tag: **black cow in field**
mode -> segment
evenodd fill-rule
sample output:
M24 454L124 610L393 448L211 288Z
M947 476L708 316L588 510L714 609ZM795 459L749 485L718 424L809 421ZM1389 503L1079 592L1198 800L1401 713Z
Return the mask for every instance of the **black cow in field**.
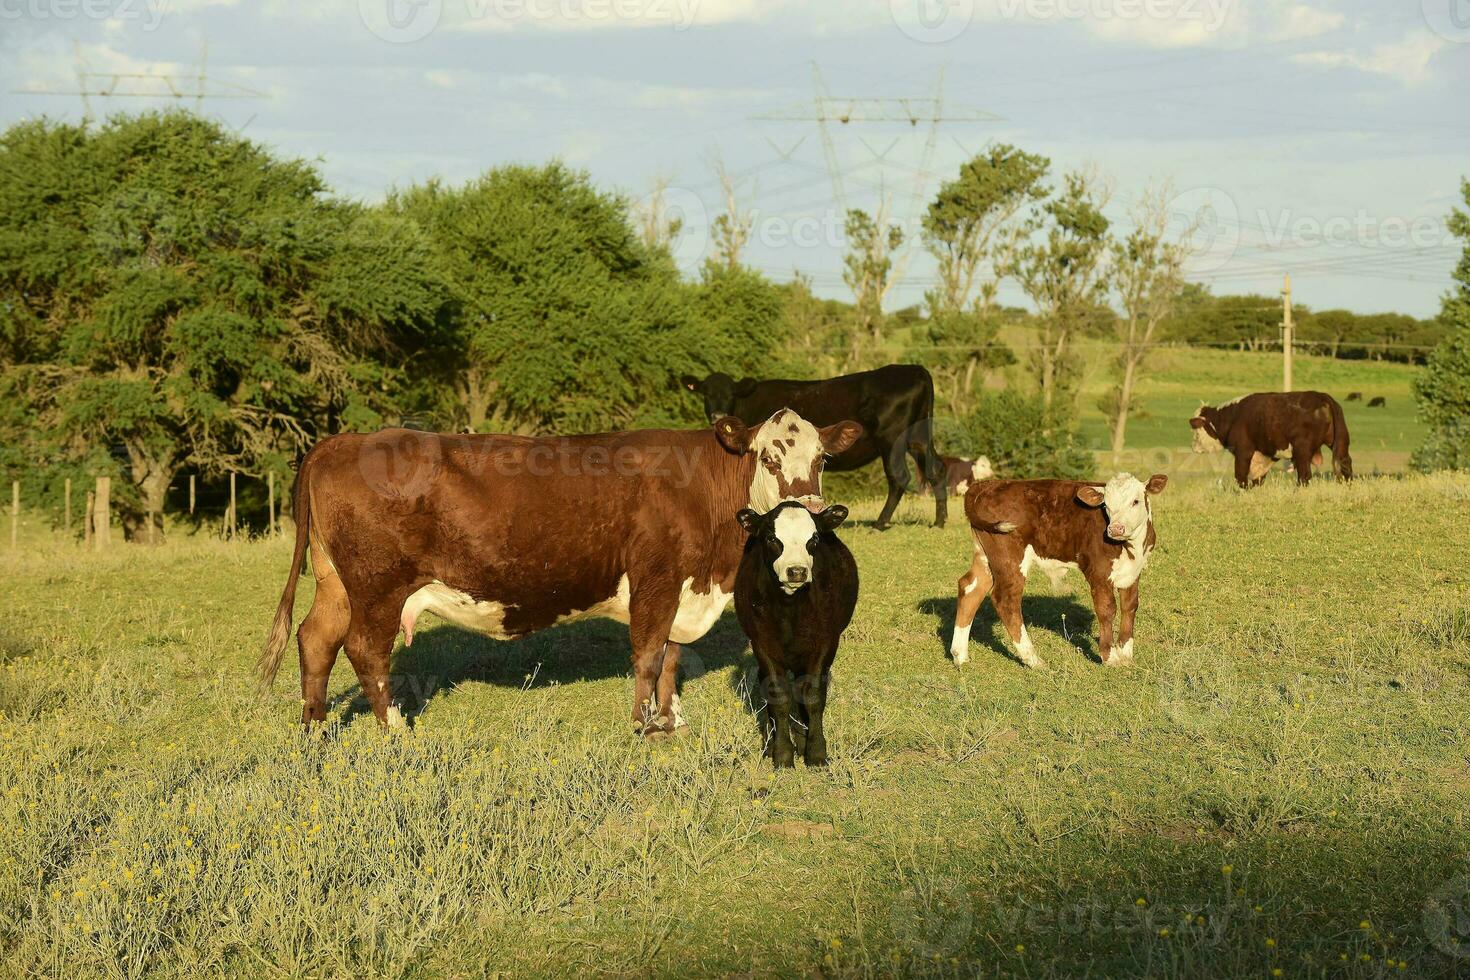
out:
M1376 396L1367 403L1367 407L1372 408L1386 407L1386 398L1382 396Z
M688 375L680 379L684 388L701 396L711 422L724 414L762 422L780 408L789 408L817 426L826 425L825 419L858 421L864 433L850 448L827 461L828 472L854 470L881 458L889 487L887 499L875 526L886 529L905 490L910 488L907 455L911 455L928 483L943 488L945 469L932 439L933 381L927 369L916 365L890 365L874 370L817 381L736 379L718 371L701 380ZM946 493L937 491L935 527L943 527L947 516Z
M1201 453L1229 449L1235 457L1234 476L1242 488L1258 485L1269 472L1275 460L1289 453L1300 484L1310 483L1312 465L1322 465L1322 446L1332 448L1334 472L1339 479L1353 478L1348 429L1340 405L1322 391L1250 394L1216 407L1202 406L1189 422L1194 431L1194 452Z

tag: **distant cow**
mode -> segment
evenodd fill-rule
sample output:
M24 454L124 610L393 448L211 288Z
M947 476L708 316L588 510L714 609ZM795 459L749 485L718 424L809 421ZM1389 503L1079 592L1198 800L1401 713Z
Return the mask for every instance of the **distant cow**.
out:
M820 483L824 455L844 452L862 433L857 423L845 421L820 429L784 408L753 428L729 416L700 431L655 430L561 437L439 434L402 430L332 436L315 446L303 460L295 490L296 543L290 571L259 666L263 685L272 682L291 631L294 595L308 543L317 584L313 603L298 632L304 724L324 719L327 679L342 645L379 722L402 724L389 689L389 659L398 631L411 644L417 616L425 612L498 639L512 639L563 622L600 615L629 624L635 681L633 723L647 735L680 725L676 685L679 645L697 640L713 626L729 602L746 538L730 515L744 505L767 511L788 498L822 510Z
M852 419L863 426L863 436L845 452L828 461L828 471L851 471L881 458L889 488L887 499L875 526L886 529L909 481L906 454L911 454L927 481L937 483L943 470L931 433L934 402L932 377L924 367L913 365L891 365L874 370L817 381L735 379L718 371L701 380L686 375L680 379L684 388L702 396L706 413L712 420L726 413L753 425L780 408L790 408L819 426ZM946 493L936 493L936 526L943 527L947 514Z
M1125 665L1133 660L1133 630L1139 599L1138 580L1157 541L1149 498L1163 491L1168 477L1156 473L1146 484L1123 472L1105 484L1057 480L994 480L974 483L963 501L975 542L970 570L960 579L951 655L957 665L967 662L970 629L981 603L988 593L1022 663L1031 668L1043 668L1021 618L1021 601L1026 577L1033 567L1040 567L1056 584L1070 568L1080 570L1090 586L1099 632L1099 656L1106 666ZM1115 589L1120 593L1122 612L1114 644Z
M1386 398L1382 396L1375 396L1367 403L1367 407L1371 408L1386 407Z
M823 722L832 666L841 635L851 621L858 593L858 569L849 549L833 533L847 516L847 508L837 505L815 514L790 501L763 515L746 507L736 517L749 536L735 582L735 609L758 663L762 692L767 702L765 726L768 750L776 767L794 765L790 723L793 706L806 730L804 757L808 766L826 765L827 751Z
M1361 392L1355 392L1350 392L1346 397L1346 401L1352 402L1353 401L1359 401L1363 398Z
M988 458L984 456L973 459L942 455L941 460L945 468L947 485L947 489L958 496L963 497L970 484L978 480L994 478L994 471ZM926 480L920 485L919 493L923 495L931 493L933 489Z
M1286 393L1254 393L1213 408L1202 405L1190 422L1194 432L1194 452L1201 453L1228 449L1233 453L1235 481L1243 488L1258 485L1268 473L1276 459L1290 454L1300 485L1310 483L1312 466L1323 464L1321 446L1332 448L1334 473L1341 479L1352 479L1353 472L1349 449L1349 433L1340 405L1330 396L1320 392L1306 391Z

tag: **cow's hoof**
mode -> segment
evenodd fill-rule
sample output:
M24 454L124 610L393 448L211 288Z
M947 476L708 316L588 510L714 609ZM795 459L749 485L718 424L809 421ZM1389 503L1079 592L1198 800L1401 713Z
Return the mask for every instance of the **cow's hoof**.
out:
M951 657L953 664L957 667L962 666L968 662L969 656L966 651L952 650Z

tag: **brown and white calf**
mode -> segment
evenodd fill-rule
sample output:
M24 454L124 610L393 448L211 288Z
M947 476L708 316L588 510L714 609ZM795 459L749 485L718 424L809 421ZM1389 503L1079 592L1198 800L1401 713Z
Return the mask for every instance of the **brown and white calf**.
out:
M823 459L846 450L862 433L859 424L845 421L820 429L784 408L754 427L728 416L699 431L654 430L562 437L438 434L405 430L333 436L315 446L303 460L295 490L296 545L288 577L258 669L265 685L275 676L291 630L294 594L308 546L317 590L298 632L304 724L324 719L327 680L340 648L344 648L379 722L402 721L389 688L389 660L398 632L411 644L416 620L424 612L498 639L513 639L562 622L600 615L629 624L635 682L633 721L643 732L667 731L681 723L675 690L680 645L702 638L727 607L745 546L745 534L730 515L747 506L766 511L791 498L819 511Z
M972 483L981 480L993 478L995 474L988 457L982 455L974 459L942 455L940 459L945 469L947 487L950 492L962 498ZM926 481L920 484L919 494L923 495L931 492L931 487Z
M965 497L965 511L972 528L974 547L971 568L960 580L951 654L956 665L967 662L970 629L982 601L988 594L1013 643L1018 660L1031 668L1043 667L1021 618L1021 602L1026 576L1033 567L1039 567L1057 584L1069 568L1081 571L1090 586L1099 632L1099 655L1105 666L1123 665L1133 660L1133 629L1139 598L1138 580L1157 541L1149 498L1163 491L1168 477L1157 473L1145 483L1122 472L1105 484L1057 480L992 480L973 484ZM1120 594L1122 612L1114 644L1115 590Z

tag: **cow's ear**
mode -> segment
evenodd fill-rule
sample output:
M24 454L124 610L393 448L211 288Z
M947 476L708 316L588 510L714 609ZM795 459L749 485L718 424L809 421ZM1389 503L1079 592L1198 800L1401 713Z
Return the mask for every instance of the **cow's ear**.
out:
M746 397L753 393L759 382L754 378L747 376L734 384L733 392L736 397Z
M839 504L831 506L815 516L815 521L820 530L827 531L833 531L843 523L849 515L848 507Z
M1198 429L1202 428L1207 424L1204 418L1200 416L1190 418L1189 423L1192 428Z
M1076 494L1076 498L1085 505L1091 507L1096 507L1102 505L1104 498L1103 494L1099 488L1090 486L1084 486L1079 488Z
M755 532L759 526L760 516L756 511L750 508L742 508L736 515L736 520L745 531L749 534Z
M1167 474L1155 474L1146 482L1146 490L1148 494L1157 494L1162 492L1166 487L1168 480Z
M724 448L735 454L743 454L749 450L751 443L751 431L739 418L729 415L724 415L716 419L713 425L717 439Z
M680 384L686 389L692 392L699 392L700 381L692 375L685 374L680 379Z
M863 433L863 427L857 422L848 420L819 429L819 436L824 452L830 456L840 455L852 446Z

